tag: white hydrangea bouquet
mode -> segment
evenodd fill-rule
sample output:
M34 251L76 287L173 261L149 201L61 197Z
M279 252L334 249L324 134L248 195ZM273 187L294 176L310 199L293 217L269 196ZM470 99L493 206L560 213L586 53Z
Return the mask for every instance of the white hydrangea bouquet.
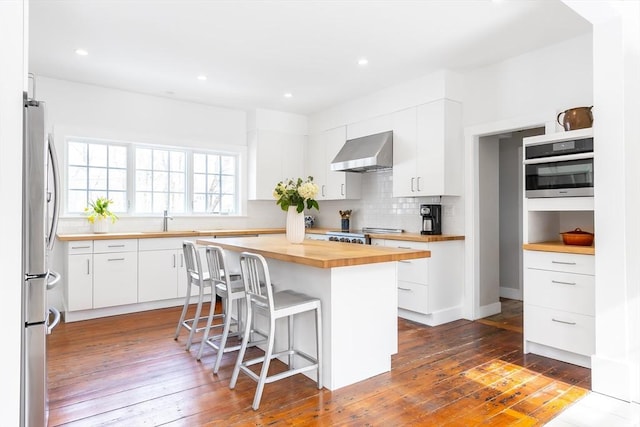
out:
M315 208L319 210L318 202L315 199L319 190L318 186L313 181L313 177L309 176L306 180L299 178L296 180L290 179L279 182L273 191L273 195L276 200L276 204L280 205L282 210L287 211L290 206L295 206L298 213L302 213L305 208L310 209Z

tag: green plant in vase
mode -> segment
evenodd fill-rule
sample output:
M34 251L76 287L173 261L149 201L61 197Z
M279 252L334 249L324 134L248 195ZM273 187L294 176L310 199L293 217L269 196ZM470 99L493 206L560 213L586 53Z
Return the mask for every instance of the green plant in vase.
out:
M109 199L106 197L99 197L94 201L90 201L89 206L84 209L86 215L89 223L93 224L97 221L111 219L111 223L115 223L118 218L118 216L112 212L109 208L112 203L113 205L113 200Z

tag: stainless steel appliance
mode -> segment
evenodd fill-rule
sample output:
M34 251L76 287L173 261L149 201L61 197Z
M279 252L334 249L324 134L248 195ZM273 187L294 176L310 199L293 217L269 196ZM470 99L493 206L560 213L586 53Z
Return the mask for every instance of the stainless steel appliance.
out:
M307 238L311 240L321 240L338 242L371 245L371 234L403 233L403 229L380 228L366 227L360 230L353 230L345 232L340 230L332 230L328 231L324 234L307 234Z
M60 313L56 310L47 306L47 290L54 288L60 278L59 274L49 269L49 252L53 247L57 225L59 207L58 184L58 171L52 137L46 133L44 103L29 98L25 92L24 101L23 159L22 248L22 267L23 273L21 314L23 330L21 348L21 426L33 426L42 427L47 425L46 336L59 323Z
M421 235L438 235L442 234L441 225L441 204L421 204L420 207L420 214L422 217L422 226Z
M525 146L525 196L529 198L593 196L594 181L593 154L593 137L570 139L562 141L549 142Z
M344 145L333 160L330 166L332 171L359 172L363 172L387 169L391 168L393 164L393 131L387 131L378 134L347 140Z

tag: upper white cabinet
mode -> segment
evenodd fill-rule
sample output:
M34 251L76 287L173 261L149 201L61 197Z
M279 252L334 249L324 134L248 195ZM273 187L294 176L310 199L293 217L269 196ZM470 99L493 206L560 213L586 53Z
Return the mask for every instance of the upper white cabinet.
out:
M392 125L394 134L393 149L393 197L412 197L442 195L461 195L463 191L463 146L462 123L462 103L446 99L441 99L429 103L397 112L392 115Z
M288 178L304 177L304 148L307 136L272 130L258 130L250 131L248 137L248 152L249 200L273 200L273 190L278 182Z
M318 200L328 200L355 199L360 198L361 190L361 175L356 173L339 172L331 170L330 164L344 144L346 140L346 126L337 127L309 137L306 160L306 175L312 176L320 191L317 197Z

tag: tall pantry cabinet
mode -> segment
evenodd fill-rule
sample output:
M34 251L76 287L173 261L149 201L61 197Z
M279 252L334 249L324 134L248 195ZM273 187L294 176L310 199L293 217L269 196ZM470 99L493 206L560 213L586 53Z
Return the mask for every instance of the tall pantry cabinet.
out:
M560 233L580 228L586 231L594 232L594 208L593 197L579 197L524 198L523 264L524 342L524 352L537 354L585 367L591 367L591 357L595 352L595 246L576 246L563 244ZM590 135L592 130L580 130L532 137L523 139L524 147L534 143L561 141L575 133L576 137Z

